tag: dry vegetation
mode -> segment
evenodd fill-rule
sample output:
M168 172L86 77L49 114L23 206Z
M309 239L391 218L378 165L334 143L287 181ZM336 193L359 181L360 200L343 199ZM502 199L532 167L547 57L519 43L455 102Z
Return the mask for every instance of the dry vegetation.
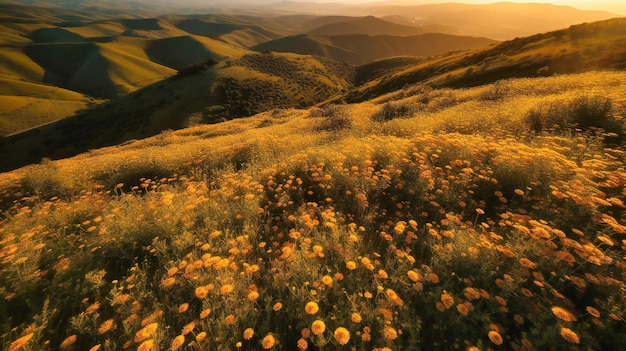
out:
M336 105L314 110L274 110L253 117L172 132L121 146L95 150L68 160L49 161L1 175L0 190L3 211L0 223L0 346L3 350L262 350L341 350L488 350L616 350L626 342L625 252L626 151L622 145L626 74L607 72L505 81L468 89L435 89L416 86L360 104ZM575 116L559 111L588 111Z
M373 98L385 93L401 89L408 84L427 83L435 87L468 87L491 83L501 79L545 76L585 72L590 70L625 69L624 59L626 39L624 29L626 22L623 17L609 20L572 26L567 29L515 39L480 49L450 53L433 57L416 64L404 67L391 60L390 65L394 71L371 80L360 79L364 84L342 97L349 102L358 102ZM373 69L385 64L385 59L377 64L372 66Z
M89 150L122 143L128 140L149 137L169 129L177 129L196 124L215 123L229 119L249 116L263 111L294 106L305 108L329 99L351 88L354 72L353 66L324 59L285 53L259 53L219 62L211 60L191 65L179 70L177 75L128 95L83 111L76 115L47 125L7 137L5 143L0 145L0 170L4 171L39 162L45 157L56 158L70 157ZM16 102L12 96L7 100ZM0 119L0 127L4 126Z

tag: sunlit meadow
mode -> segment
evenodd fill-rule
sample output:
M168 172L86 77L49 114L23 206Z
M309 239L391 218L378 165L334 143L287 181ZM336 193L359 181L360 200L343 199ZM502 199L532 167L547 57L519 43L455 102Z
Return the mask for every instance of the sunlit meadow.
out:
M364 104L327 106L308 110L276 110L245 119L172 132L122 146L97 150L67 160L50 161L1 175L0 258L0 344L3 350L466 350L616 350L626 343L625 263L626 233L626 151L622 143L626 74L609 72L506 81L464 90L411 87Z

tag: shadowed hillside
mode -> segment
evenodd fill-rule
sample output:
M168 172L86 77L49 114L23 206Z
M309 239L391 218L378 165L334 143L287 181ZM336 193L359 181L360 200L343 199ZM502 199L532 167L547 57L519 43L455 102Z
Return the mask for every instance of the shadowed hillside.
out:
M283 38L272 41L253 47L254 50L261 51L295 52L302 54L314 54L340 61L344 61L354 64L361 64L366 62L388 57L407 55L414 56L431 56L453 51L464 50L483 47L496 43L493 39L465 37L435 33L412 36L394 36L380 35L372 36L361 34L329 36L308 36L302 35Z
M133 90L138 85L145 81L153 81L164 78L172 74L172 70L152 62L145 58L135 56L123 51L116 44L88 43L47 43L24 46L24 52L34 62L45 70L41 82L52 84L64 88L88 94L95 97L108 98L115 97Z
M436 26L424 26L420 27L405 25L394 23L372 16L368 16L362 18L352 19L342 22L337 22L324 25L309 31L307 34L314 35L330 36L354 34L379 35L396 36L407 36L433 32Z
M95 148L122 143L131 139L145 138L168 129L178 129L191 125L203 123L213 123L275 109L292 107L305 108L329 99L349 90L354 80L354 67L321 58L291 54L250 54L242 57L217 63L197 64L181 69L177 75L64 120L8 137L0 148L4 156L0 162L0 169L8 169L39 161L43 157L59 158L66 157Z
M267 28L264 20L260 18L242 17L244 18L225 16L205 16L208 18L188 18L177 21L173 21L178 28L192 34L212 38L218 38L226 42L244 47L249 47L278 38L284 35L275 30ZM274 23L269 23L266 25L271 25Z

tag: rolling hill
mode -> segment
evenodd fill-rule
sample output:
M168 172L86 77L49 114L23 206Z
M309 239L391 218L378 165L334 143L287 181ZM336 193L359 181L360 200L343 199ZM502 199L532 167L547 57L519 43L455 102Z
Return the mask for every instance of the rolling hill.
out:
M564 7L520 6L513 4L501 4L486 7L442 5L428 7L386 7L380 11L386 18L331 15L290 14L255 16L226 13L158 16L141 12L125 12L126 5L115 10L112 2L100 2L100 7L88 9L96 2L83 1L79 3L61 2L65 9L52 6L50 2L31 2L45 7L0 4L0 78L6 83L2 91L2 99L7 105L0 116L0 134L5 135L67 117L94 104L98 100L118 97L172 76L189 65L210 60L236 59L250 53L250 48L263 52L271 51L310 54L356 64L398 56L432 56L451 51L481 47L494 42L487 39L431 33L412 35L433 29L461 33L474 22L459 21L458 26L430 19L447 16L457 10L470 11L485 10L485 22L490 15L500 14L505 19L517 10L516 21L529 20L532 11L551 11L565 16L570 21L606 16L606 13L583 12ZM52 86L59 87L59 91L77 93L57 99L47 94ZM455 78L457 73L445 65L436 69ZM384 91L395 88L396 83L388 82L377 86ZM527 23L533 25L544 20L543 15L537 14ZM409 17L419 8L423 16L418 20ZM457 68L476 63L470 60L458 63ZM63 106L52 113L46 111L54 105ZM375 80L361 75L359 82ZM494 22L495 29L505 22ZM358 95L366 86L352 93ZM348 101L356 96L348 94Z
M54 8L0 5L0 78L4 83L0 97L5 105L0 116L0 135L7 135L73 115L78 111L94 105L96 101L118 97L176 74L176 71L188 65L212 59L220 60L226 57L238 57L248 52L239 45L232 44L227 40L191 34L177 27L179 22L161 18L120 15L112 15L96 11L84 12ZM231 42L251 40L255 44L254 34L243 31L229 33ZM50 91L63 93L50 95Z
M269 54L249 54L235 59L196 65L179 71L177 75L68 118L17 134L5 137L0 149L3 155L0 165L0 169L5 170L39 161L43 157L57 158L66 157L97 148L154 135L168 129L177 129L200 123L213 123L229 119L248 116L267 110L295 107L305 108L329 99L349 90L354 82L354 67L325 59L286 53Z
M47 13L41 8L5 7L18 14L30 13L35 23L24 24L13 16L11 11L7 12L10 16L3 21L4 32L10 33L4 43L0 43L1 57L0 74L10 78L50 84L99 98L112 98L132 91L174 74L176 70L193 63L232 56L238 56L246 52L243 48L217 40L190 34L163 19L153 18L139 18L103 19L98 17L67 21L61 20L71 14L76 18L75 12L58 10Z
M307 34L313 35L332 36L354 34L378 35L397 36L408 36L426 33L441 32L441 26L429 25L419 27L399 24L391 22L372 16L366 17L346 20L346 21L330 23L308 31Z
M472 49L486 46L497 43L493 39L465 37L436 33L429 33L412 36L400 36L378 35L373 36L361 34L326 36L298 35L275 40L253 47L254 50L261 51L295 52L301 54L311 54L325 57L354 64L361 64L382 58L407 55L412 56L431 56L453 51Z
M237 58L249 53L249 49L310 54L358 64L399 55L429 56L452 50L472 48L488 44L487 40L458 38L436 34L417 36L412 34L433 30L464 35L469 27L481 29L477 24L466 19L455 24L440 22L438 17L455 18L454 11L484 11L483 19L496 31L503 33L502 26L513 23L507 30L518 31L517 25L522 22L542 28L538 23L546 19L539 14L531 15L533 11L549 11L569 21L580 21L610 15L605 13L579 11L563 7L532 7L513 4L460 7L449 5L438 5L430 7L376 7L386 18L360 17L330 14L325 16L297 13L256 16L218 12L209 15L189 14L184 6L202 6L201 2L180 2L180 15L154 15L167 4L161 2L153 3L153 12L128 10L146 7L140 2L121 3L114 1L28 1L30 6L19 5L22 1L5 1L0 7L0 77L9 83L2 92L7 96L16 96L15 107L26 102L33 103L32 113L43 110L46 97L40 95L51 85L80 94L85 100L51 114L25 119L26 112L12 116L9 108L0 118L0 125L14 127L0 128L1 134L14 133L17 126L32 126L26 120L45 123L92 104L94 99L109 99L123 95L173 75L185 66L211 59ZM343 5L339 7L352 13L367 12L365 7ZM489 16L502 15L503 21L489 22ZM258 3L253 12L267 7L267 3ZM307 4L288 4L296 8L317 5ZM418 19L412 16L418 11L424 15ZM46 104L51 106L57 101L69 101L53 99ZM20 90L10 90L19 85Z
M194 35L218 39L234 45L246 48L281 37L284 35L281 31L281 27L272 22L268 22L264 19L247 16L208 15L206 16L190 16L180 17L175 19L170 16L166 17L178 28Z
M450 53L426 59L410 58L397 58L377 61L360 67L356 67L325 59L286 53L266 53L248 54L237 58L224 60L208 68L201 66L181 70L178 75L68 119L6 138L2 151L8 157L3 160L2 169L8 169L38 161L42 157L64 157L98 147L157 134L166 129L178 129L195 123L208 123L245 116L272 109L293 107L302 108L329 100L337 101L360 102L415 84L434 87L464 87L490 83L501 79L581 72L600 68L625 69L625 19L615 19L575 26L562 30L505 42L485 48Z
M511 40L491 47L442 55L371 81L358 87L346 95L338 99L353 102L366 100L411 84L429 84L435 86L474 86L494 82L501 79L582 72L590 70L611 69L626 69L626 18L617 18L609 20L572 26L566 29Z

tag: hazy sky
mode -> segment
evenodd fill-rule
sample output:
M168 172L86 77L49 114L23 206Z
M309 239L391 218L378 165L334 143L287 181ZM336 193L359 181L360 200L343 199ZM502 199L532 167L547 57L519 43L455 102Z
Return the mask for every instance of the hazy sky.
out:
M530 0L526 1L490 0L290 0L294 1L316 2L320 3L324 2L345 3L366 3L370 2L393 3L402 4L402 5L438 3L452 3L484 4L508 1L506 2L529 3L550 3L560 5L567 5L582 9L603 10L626 13L626 0L602 0L598 1L582 0Z

